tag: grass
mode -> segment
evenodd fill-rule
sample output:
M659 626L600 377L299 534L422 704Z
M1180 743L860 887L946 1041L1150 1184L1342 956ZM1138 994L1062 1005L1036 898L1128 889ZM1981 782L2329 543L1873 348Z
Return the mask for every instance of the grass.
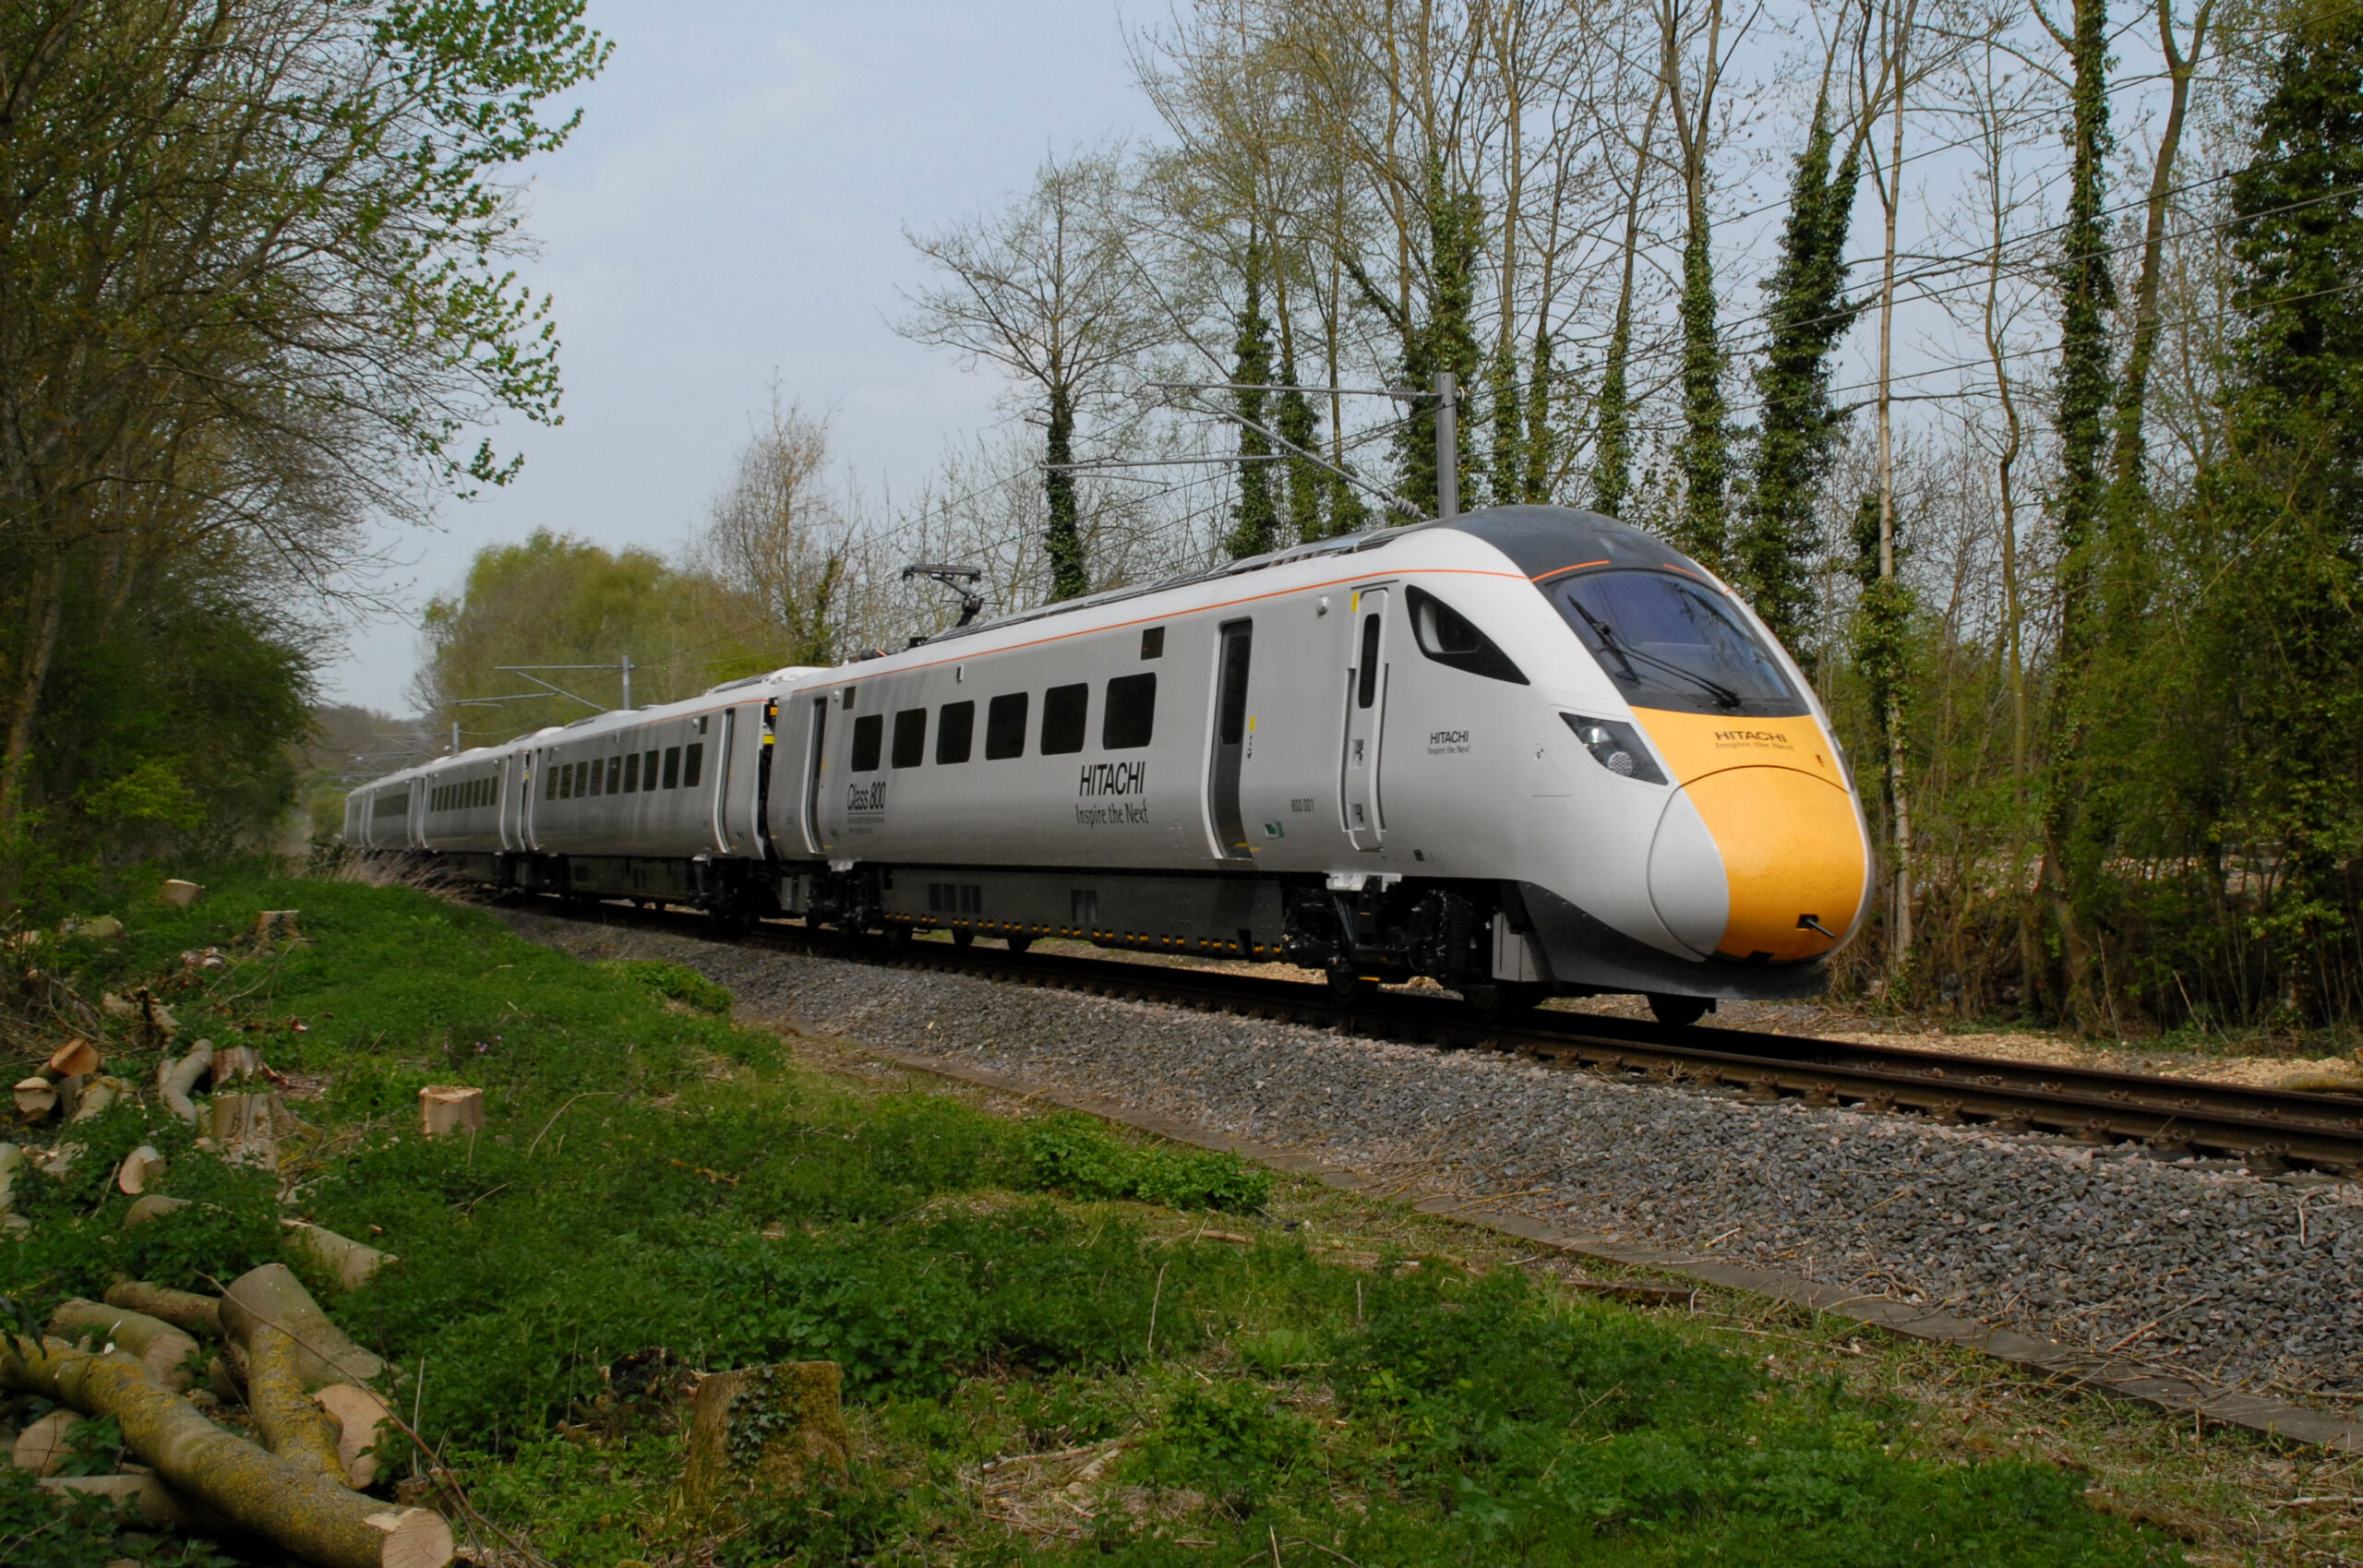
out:
M2195 1470L2163 1501L2027 1442L1971 1442L2009 1421L1955 1419L1933 1372L1906 1377L1826 1323L1641 1311L1560 1291L1549 1268L1457 1242L1431 1222L1191 1151L1134 1142L1076 1117L1015 1117L978 1093L861 1079L811 1043L732 1023L713 982L667 964L587 964L518 939L496 916L396 887L230 878L189 911L137 910L126 939L44 949L84 995L158 980L185 1033L257 1043L311 1125L274 1176L223 1167L150 1105L126 1105L74 1130L84 1149L66 1180L20 1180L30 1232L0 1247L0 1289L39 1313L121 1273L200 1289L279 1254L282 1217L304 1217L393 1251L402 1261L359 1292L310 1282L347 1330L398 1367L395 1394L482 1510L556 1563L1013 1562L1045 1553L1136 1563L2049 1563L2177 1562L2175 1531L2206 1542L2222 1499ZM678 1422L613 1397L602 1371L627 1353L658 1347L707 1370L806 1358L840 1362L861 1458L843 1481L702 1518L680 1504ZM0 1485L0 1559L56 1563L210 1561L204 1547L53 1514L16 1479ZM198 1203L128 1233L108 1171L138 1142L156 1142L173 1161L162 1190ZM429 1082L481 1086L490 1124L474 1139L421 1140L414 1096ZM306 941L255 953L235 943L258 909L294 907ZM1996 1404L2009 1391L1964 1359L1947 1382ZM2139 1450L2172 1467L2165 1426L2139 1418ZM1369 1263L1341 1263L1335 1241L1376 1228ZM110 1068L140 1078L155 1060L117 1041ZM184 968L184 951L225 948L226 967Z

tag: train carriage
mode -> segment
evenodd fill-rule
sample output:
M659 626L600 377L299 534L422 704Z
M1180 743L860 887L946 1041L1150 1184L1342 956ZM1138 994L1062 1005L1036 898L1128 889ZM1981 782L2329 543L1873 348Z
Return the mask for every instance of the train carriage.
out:
M1867 837L1843 756L1801 670L1734 593L1661 541L1588 513L1520 506L1301 547L1157 587L1112 592L952 630L901 652L831 669L790 668L656 709L603 715L383 780L347 808L349 841L433 855L486 880L565 892L696 903L733 916L786 914L853 929L942 929L1023 944L1053 934L1116 946L1313 963L1342 988L1425 973L1493 1007L1560 991L1642 991L1668 1016L1692 1016L1715 997L1806 995L1824 984L1824 961L1859 925L1872 868Z

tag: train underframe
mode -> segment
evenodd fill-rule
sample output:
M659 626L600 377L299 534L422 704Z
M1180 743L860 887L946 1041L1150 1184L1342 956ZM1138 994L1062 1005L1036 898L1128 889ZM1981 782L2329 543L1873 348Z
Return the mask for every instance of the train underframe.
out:
M718 857L407 852L425 868L485 885L591 903L612 900L701 908L731 924L786 916L847 933L906 937L942 928L963 946L983 936L1022 952L1040 939L1065 938L1109 948L1202 957L1285 963L1323 971L1339 999L1350 1000L1374 987L1425 977L1457 991L1483 1016L1512 1014L1553 996L1641 991L1663 1021L1690 1023L1714 1006L1714 999L1647 984L1596 984L1556 975L1532 905L1564 902L1518 881L1406 878L1376 873L1301 877L874 865L768 864Z

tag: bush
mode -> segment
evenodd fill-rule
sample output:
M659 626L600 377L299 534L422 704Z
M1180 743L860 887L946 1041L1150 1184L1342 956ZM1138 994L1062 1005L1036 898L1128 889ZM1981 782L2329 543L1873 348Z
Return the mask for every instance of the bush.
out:
M641 986L661 997L678 1001L703 1014L726 1017L734 1006L734 998L727 989L696 971L681 965L653 960L613 960L597 964L597 968Z

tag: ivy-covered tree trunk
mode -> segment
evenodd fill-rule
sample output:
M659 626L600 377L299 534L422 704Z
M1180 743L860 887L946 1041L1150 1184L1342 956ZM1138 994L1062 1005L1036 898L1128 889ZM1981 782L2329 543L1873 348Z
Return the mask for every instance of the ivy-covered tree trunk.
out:
M1265 388L1272 380L1270 326L1262 310L1261 246L1251 237L1245 257L1243 298L1239 317L1232 374L1234 407L1242 422L1239 430L1238 500L1226 549L1234 560L1266 554L1275 547L1277 517L1272 493L1269 457L1274 449L1261 429L1265 424Z
M2363 813L2363 328L2349 291L2363 273L2363 13L2324 7L2292 30L2257 114L2258 138L2249 164L2232 181L2230 237L2237 269L2237 317L2223 410L2232 449L2227 461L2201 478L2201 505L2219 577L2209 597L2208 652L2237 719L2238 761L2222 837L2247 844L2264 875L2249 925L2263 941L2292 1022L2319 1023L2363 999L2352 956L2358 895L2354 867Z
M1283 440L1301 450L1314 451L1319 436L1319 415L1312 402L1299 388L1290 332L1284 316L1282 323L1279 382L1286 389L1278 394L1275 428ZM1291 543L1312 542L1325 536L1322 503L1325 489L1323 471L1300 458L1289 457L1283 465L1287 488L1287 540Z
M1801 657L1813 617L1813 551L1817 505L1843 416L1830 405L1829 354L1856 318L1857 307L1845 300L1845 252L1859 163L1852 148L1832 176L1833 140L1826 90L1817 102L1806 147L1797 159L1780 261L1766 287L1772 296L1769 342L1755 380L1763 409L1752 492L1733 551L1737 581L1767 624Z
M2068 41L2072 63L2070 176L2058 277L2062 309L2062 345L2057 383L2059 475L2051 506L2058 555L2055 590L2058 628L2050 715L2042 879L2057 936L2065 983L2055 997L2055 1010L2088 1031L2101 1026L2105 1009L2094 986L2095 953L2090 921L2097 900L2105 835L2090 815L2089 692L2097 616L2093 585L2103 498L2101 464L2110 398L2109 310L2115 299L2103 198L2110 137L2106 92L2107 0L2075 0L2072 35Z
M1528 465L1525 449L1525 424L1517 346L1506 335L1496 342L1488 370L1488 393L1491 400L1491 449L1488 464L1492 477L1490 492L1493 505L1509 505L1519 499Z
M1050 598L1055 601L1082 596L1090 590L1075 477L1071 469L1075 419L1072 397L1062 386L1052 385L1048 401L1045 487L1049 514L1045 541L1051 574Z
M1630 495L1632 450L1629 373L1636 267L1638 248L1640 203L1646 186L1656 127L1664 99L1662 80L1651 100L1636 157L1632 184L1626 188L1621 275L1615 313L1604 357L1596 419L1596 437L1592 479L1593 506L1599 512L1613 517L1620 515Z
M1549 503L1559 449L1558 435L1552 423L1554 401L1551 392L1553 375L1554 342L1547 323L1538 324L1532 348L1525 409L1526 427L1524 479L1520 498L1530 504Z
M1683 256L1683 291L1680 307L1684 426L1675 455L1684 492L1674 532L1676 545L1714 571L1727 570L1728 411L1721 386L1723 357L1719 337L1709 221L1702 199L1694 203Z

